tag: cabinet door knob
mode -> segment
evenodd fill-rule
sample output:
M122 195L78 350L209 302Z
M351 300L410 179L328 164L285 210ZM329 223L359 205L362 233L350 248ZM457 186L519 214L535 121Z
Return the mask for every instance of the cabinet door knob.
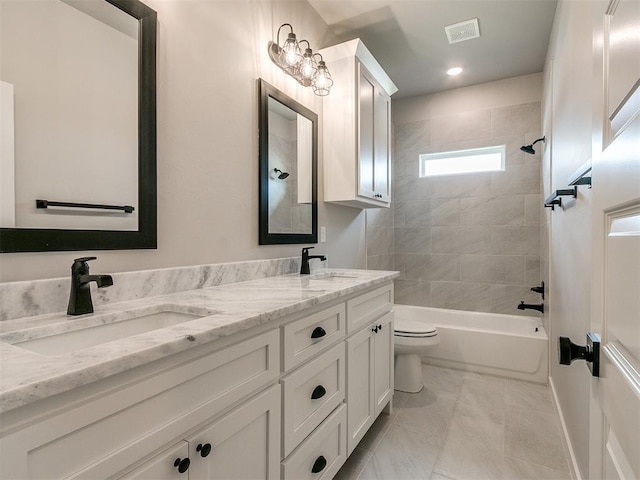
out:
M313 331L311 335L311 338L314 339L323 337L326 335L326 331L321 327L316 327Z
M203 444L198 444L195 451L199 452L201 457L206 457L210 454L212 447L210 443L207 443Z
M318 385L313 391L311 397L311 399L318 399L323 397L326 393L326 389L322 385Z
M382 330L382 324L379 324L378 326L378 330Z
M379 329L377 325L375 326L374 327L373 329L372 327L372 332L377 333Z
M174 462L174 467L177 467L178 472L182 474L186 472L190 466L190 462L189 458L183 458L185 459L177 458Z
M326 458L323 456L319 456L313 464L311 472L314 473L318 473L322 471L326 466L327 462Z

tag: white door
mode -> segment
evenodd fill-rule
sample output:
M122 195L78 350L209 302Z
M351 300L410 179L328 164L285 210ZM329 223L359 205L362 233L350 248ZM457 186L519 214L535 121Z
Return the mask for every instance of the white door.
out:
M640 479L640 35L640 3L636 0L612 0L602 18L604 25L595 31L596 58L602 66L603 80L600 96L594 103L603 107L601 118L596 114L592 170L594 245L592 328L602 336L600 378L592 381L591 410L591 454L590 477L596 479Z
M359 107L358 124L359 144L358 173L358 195L369 198L374 198L375 182L374 176L375 160L375 131L374 114L376 95L375 81L371 75L362 65L358 63L359 73L358 91L359 97L358 101Z
M394 373L393 366L393 312L390 312L375 322L378 327L378 331L374 334L374 353L375 357L374 376L374 394L375 408L374 413L376 417L390 401L393 394L393 377Z
M374 352L375 344L374 340L373 325L358 332L347 340L347 438L347 455L349 455L364 436L375 419L374 388L374 377L375 359Z
M280 403L280 386L274 386L233 410L188 439L190 464L188 478L202 480L275 480L280 478L280 430L281 426Z
M390 202L390 187L391 143L390 139L391 133L391 99L377 83L375 89L374 120L375 124L374 133L375 137L374 142L374 198L386 202Z
M177 444L123 477L119 480L187 480L189 476L190 459L188 458L189 452L189 446L186 441L182 441Z

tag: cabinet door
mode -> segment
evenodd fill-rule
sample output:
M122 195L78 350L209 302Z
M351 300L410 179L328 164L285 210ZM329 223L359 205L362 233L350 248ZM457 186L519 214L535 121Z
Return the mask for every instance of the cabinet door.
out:
M374 198L375 182L374 175L375 161L374 157L375 151L375 121L374 112L376 100L376 83L367 70L358 63L359 72L358 93L359 112L358 119L359 148L358 167L358 195L370 198Z
M386 202L390 202L390 162L391 158L390 143L390 114L391 100L381 87L376 84L375 93L374 116L374 134L375 138L374 147L374 198Z
M120 478L123 480L187 480L189 477L189 469L181 473L178 471L179 465L174 465L178 462L188 458L189 450L189 445L185 440L181 442L160 454L128 474Z
M251 480L257 479L274 480L279 478L280 456L280 433L281 427L280 404L280 386L274 386L228 413L189 439L189 456L191 463L189 470L189 479L211 479L230 480L234 479Z
M393 312L391 312L375 322L378 327L378 331L374 335L374 341L375 345L374 350L375 355L374 376L375 417L377 417L390 400L393 393L393 321Z
M375 335L369 326L347 339L347 447L349 456L375 420L374 389L374 339Z

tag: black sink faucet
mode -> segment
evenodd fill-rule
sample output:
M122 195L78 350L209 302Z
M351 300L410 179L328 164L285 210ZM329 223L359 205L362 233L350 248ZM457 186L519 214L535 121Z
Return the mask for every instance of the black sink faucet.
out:
M544 313L544 304L525 304L522 300L519 305L516 307L520 310L531 309L536 310L542 313Z
M74 260L71 270L71 285L69 302L67 312L68 315L79 315L93 312L93 306L91 297L90 282L96 282L98 288L107 287L113 285L113 278L109 275L89 275L89 268L88 261L96 259L96 257L83 257Z
M319 258L322 262L326 260L326 256L322 255L309 255L308 251L315 247L302 247L302 260L301 265L300 274L310 274L309 259Z

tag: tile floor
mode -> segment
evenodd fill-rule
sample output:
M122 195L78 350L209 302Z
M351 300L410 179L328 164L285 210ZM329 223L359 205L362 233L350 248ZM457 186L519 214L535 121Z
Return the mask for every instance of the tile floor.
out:
M424 390L417 394L395 393L393 414L388 415L383 412L336 476L334 480L464 480L517 480L571 480L561 434L560 420L553 404L551 391L548 386L423 365Z

